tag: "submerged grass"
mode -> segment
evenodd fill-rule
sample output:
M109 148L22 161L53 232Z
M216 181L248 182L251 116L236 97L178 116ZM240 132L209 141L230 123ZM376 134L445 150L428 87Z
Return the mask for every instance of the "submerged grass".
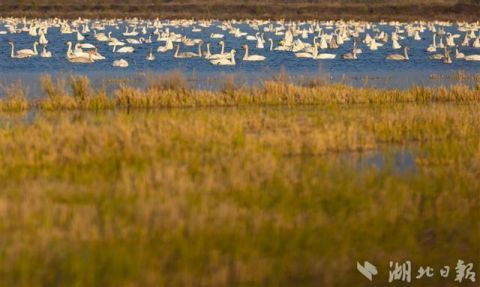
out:
M33 114L0 112L0 286L361 286L367 281L356 270L356 262L367 260L377 265L380 274L374 278L376 284L387 283L389 261L413 260L412 281L418 267L429 265L437 270L445 265L453 266L458 258L479 265L480 219L480 117L477 91L468 88L436 89L416 88L406 92L365 90L336 86L309 88L267 81L264 86L253 91L205 92L151 87L145 90L122 87L115 97L115 107L201 106L206 105L254 105L246 107L91 112L85 111L56 112L40 111ZM84 79L78 79L72 92L46 78L48 88L50 107L62 107L68 98L73 108L87 108L91 97L100 97L88 88ZM422 282L422 286L451 286L453 278L445 279L438 276ZM413 160L405 166L396 163L397 152L412 154ZM338 103L343 105L308 106L299 107L303 104ZM292 104L280 107L260 107L256 104ZM342 103L368 103L353 106Z
M88 109L97 110L119 108L146 108L224 106L269 106L322 105L381 104L450 102L455 103L480 102L480 83L466 84L462 81L448 87L429 87L415 86L409 89L383 89L366 87L355 87L342 83L331 83L325 78L301 79L297 81L292 80L286 73L281 73L277 76L253 86L237 85L234 76L226 76L220 89L212 90L197 88L190 84L183 74L178 71L166 74L147 76L147 84L143 87L133 86L122 82L115 87L107 97L106 87L93 88L88 77L84 76L58 77L55 82L49 75L42 76L40 82L45 96L32 100L27 100L21 84L14 84L6 88L6 99L0 99L0 110L7 111L34 109L49 110L83 110ZM465 75L459 73L460 76L464 79Z
M26 96L27 92L23 86L21 81L17 81L10 85L1 85L0 87L5 97L5 100L0 100L0 110L17 111L23 111L29 109L29 103Z

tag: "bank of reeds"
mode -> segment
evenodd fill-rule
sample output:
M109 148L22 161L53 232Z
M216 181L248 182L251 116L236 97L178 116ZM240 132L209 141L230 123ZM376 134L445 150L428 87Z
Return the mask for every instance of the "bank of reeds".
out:
M54 82L51 76L45 75L40 78L41 87L46 95L47 96L35 102L35 106L40 109L47 110L62 110L85 109L108 109L113 107L112 102L108 97L104 88L100 88L95 90L91 87L90 80L85 76L73 76L69 78L70 91L67 87L67 82L64 78L60 77Z
M40 79L43 95L33 100L28 100L21 84L15 83L4 88L5 97L0 100L0 111L16 111L30 109L53 110L75 110L88 109L95 110L121 108L164 108L179 107L232 106L327 105L372 104L417 103L450 102L480 102L480 83L468 85L461 82L448 87L425 87L417 86L407 89L387 89L364 87L356 87L341 83L329 83L323 79L294 82L282 77L278 77L266 80L258 85L250 86L237 86L231 76L224 79L225 83L221 89L207 90L192 87L181 73L176 72L159 76L149 76L147 85L142 88L120 83L108 96L105 87L93 88L87 76L72 76L68 79L60 77L55 80L50 76L44 76Z

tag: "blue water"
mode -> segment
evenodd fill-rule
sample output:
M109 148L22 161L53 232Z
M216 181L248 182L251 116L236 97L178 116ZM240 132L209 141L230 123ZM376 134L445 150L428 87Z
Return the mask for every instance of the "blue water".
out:
M402 53L402 50L392 50L390 41L377 51L370 51L366 45L360 42L358 43L363 52L357 61L349 61L341 59L340 55L351 51L353 41L348 41L338 49L319 50L320 53L337 53L337 58L333 60L317 60L296 58L292 52L269 51L268 38L273 38L276 47L283 36L276 36L272 33L265 33L265 49L255 49L256 41L248 41L244 38L237 38L218 27L220 22L216 21L208 28L202 28L202 32L192 32L192 28L169 26L170 31L181 34L193 39L202 39L206 42L210 42L212 53L219 53L218 39L210 39L210 33L221 33L225 35L226 50L237 49L237 66L231 67L213 66L204 58L180 59L173 58L174 51L163 53L155 53L156 61L148 61L144 60L150 47L156 52L157 46L164 46L165 42L156 42L157 35L152 35L153 43L149 44L134 45L126 44L136 49L135 53L127 54L112 53L112 47L105 42L97 42L93 35L93 28L91 33L84 35L86 38L83 42L94 44L107 59L90 64L71 64L65 57L67 47L65 43L69 40L76 44L76 33L62 35L58 27L49 28L47 37L49 41L48 48L53 54L53 58L36 57L27 59L11 59L8 41L14 41L17 49L32 49L32 44L39 38L30 36L27 32L4 35L0 35L0 79L8 79L21 77L32 79L43 73L58 74L86 74L94 78L109 77L127 77L143 72L155 73L179 69L188 74L194 74L201 77L215 77L220 74L227 73L243 74L254 79L277 72L283 67L291 75L328 75L328 79L334 80L349 79L355 83L363 84L365 75L373 78L368 82L373 85L400 87L406 87L416 84L436 84L428 78L432 74L446 75L462 70L468 73L480 73L480 62L469 62L462 60L456 60L451 64L445 64L439 61L429 59L428 54L425 50L432 41L432 33L426 29L420 42L407 37L399 42L410 47L410 61L402 62L384 60L386 55L394 53ZM251 53L264 55L268 58L263 62L244 62L240 60L244 53L240 46L249 43ZM106 26L104 33L112 32L112 36L124 41L126 37L122 35L125 30L126 21L117 26ZM130 66L126 68L112 68L112 62L121 58L127 60ZM445 31L463 35L455 41L459 44L463 40L464 32L458 32L456 26L445 27ZM245 24L236 24L242 31L254 36L257 31ZM461 47L464 54L480 54L480 49ZM394 28L386 25L378 25L378 29L390 33ZM188 47L181 45L181 52L190 51L197 52L197 47ZM139 34L136 39L153 34L154 28L149 28L146 35ZM311 43L315 33L302 41ZM0 22L0 30L6 30L4 23ZM376 34L372 31L368 31L372 37ZM300 28L307 28L307 25L300 25ZM363 33L361 39L365 38Z

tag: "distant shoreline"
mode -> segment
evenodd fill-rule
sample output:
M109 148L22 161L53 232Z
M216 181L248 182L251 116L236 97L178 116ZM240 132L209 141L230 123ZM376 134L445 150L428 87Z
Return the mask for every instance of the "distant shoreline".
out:
M164 18L171 19L175 18L218 19L244 19L248 18L271 19L303 20L310 19L353 19L373 21L384 20L397 20L401 21L418 20L445 20L478 21L480 17L480 4L447 3L407 4L392 4L388 3L372 4L339 4L309 3L243 3L239 4L225 3L171 3L135 5L109 4L92 5L86 4L60 4L46 5L24 4L0 4L0 17L24 17L35 18L58 17L67 18L88 17L92 18L105 17L121 17Z

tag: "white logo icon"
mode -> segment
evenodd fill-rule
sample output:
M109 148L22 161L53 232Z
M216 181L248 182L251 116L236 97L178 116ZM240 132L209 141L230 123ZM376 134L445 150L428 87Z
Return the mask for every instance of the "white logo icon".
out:
M373 275L377 275L378 273L376 266L375 266L367 261L364 262L363 267L357 260L357 270L368 279L371 281L372 281Z

